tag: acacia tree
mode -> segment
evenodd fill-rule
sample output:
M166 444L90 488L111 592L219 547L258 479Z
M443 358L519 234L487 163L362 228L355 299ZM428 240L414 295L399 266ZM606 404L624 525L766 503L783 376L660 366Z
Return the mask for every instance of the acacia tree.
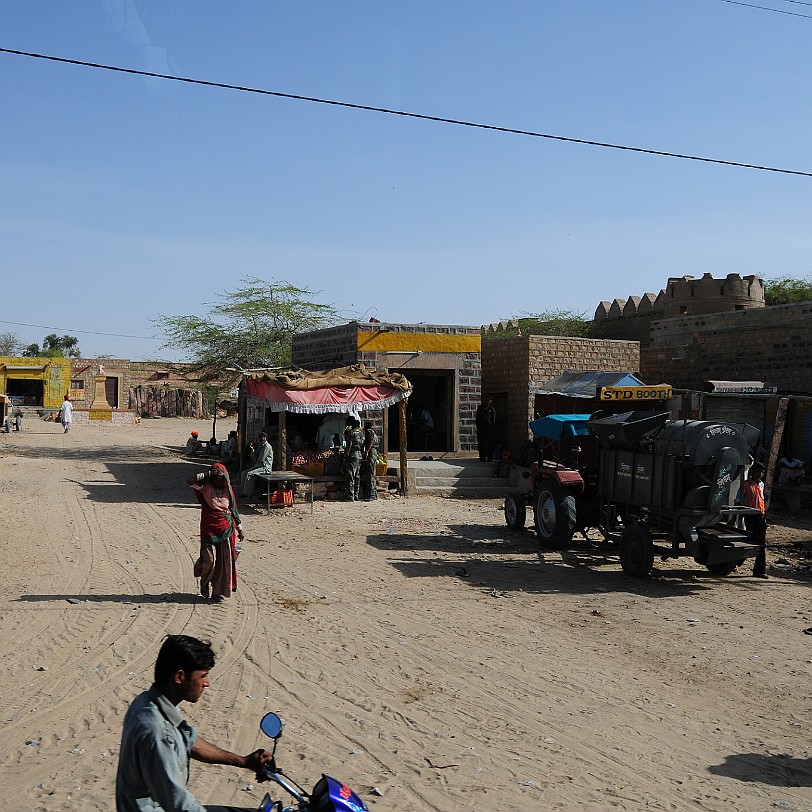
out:
M518 324L518 328L523 335L543 335L577 337L590 337L593 333L593 321L584 315L570 310L560 309L550 309L534 314L527 314L521 317L509 319L514 325ZM501 337L516 334L516 327L508 327L502 330L484 333L483 337L488 339Z
M204 382L222 380L228 368L249 369L290 365L292 338L296 333L317 329L335 324L339 318L333 307L312 301L313 292L286 282L267 282L255 276L242 279L242 288L220 294L220 301L205 304L209 309L207 315L160 316L155 323L168 339L163 347L179 350L185 353L193 372Z

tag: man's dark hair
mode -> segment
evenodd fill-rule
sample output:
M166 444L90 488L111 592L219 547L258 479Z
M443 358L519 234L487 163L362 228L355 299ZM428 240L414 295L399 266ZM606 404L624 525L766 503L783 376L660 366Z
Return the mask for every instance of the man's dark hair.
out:
M371 421L365 421L364 426L365 429L372 429L373 425Z
M155 665L154 682L159 685L167 683L177 671L182 669L188 674L196 670L209 670L214 666L215 656L210 643L185 635L168 635L161 647Z

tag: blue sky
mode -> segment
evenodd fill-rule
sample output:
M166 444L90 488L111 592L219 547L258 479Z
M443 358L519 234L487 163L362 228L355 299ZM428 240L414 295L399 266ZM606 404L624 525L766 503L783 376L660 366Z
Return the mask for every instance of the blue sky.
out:
M51 332L76 334L83 355L181 359L150 338L157 315L203 314L220 293L253 276L306 286L348 319L478 325L556 307L591 314L600 300L659 291L669 276L706 273L809 276L812 178L667 158L123 74L0 53L0 245L2 249L0 328L30 344ZM0 0L0 47L153 72L576 138L811 172L812 4L758 0L776 13L720 0L419 0L395 2L224 0Z

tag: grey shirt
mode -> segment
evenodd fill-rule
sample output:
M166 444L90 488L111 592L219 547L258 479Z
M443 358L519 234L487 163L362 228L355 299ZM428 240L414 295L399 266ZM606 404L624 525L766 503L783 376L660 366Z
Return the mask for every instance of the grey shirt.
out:
M197 730L188 724L176 706L154 686L134 699L124 719L116 783L116 812L206 812L205 807L196 800L186 787L189 776L189 763L191 751L198 737Z

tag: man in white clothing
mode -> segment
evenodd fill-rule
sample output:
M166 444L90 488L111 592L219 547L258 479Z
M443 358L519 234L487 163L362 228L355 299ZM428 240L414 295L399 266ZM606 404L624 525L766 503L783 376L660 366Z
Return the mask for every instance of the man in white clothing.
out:
M69 394L66 394L59 410L59 420L64 429L64 433L68 433L70 429L72 421L72 404L70 400Z

